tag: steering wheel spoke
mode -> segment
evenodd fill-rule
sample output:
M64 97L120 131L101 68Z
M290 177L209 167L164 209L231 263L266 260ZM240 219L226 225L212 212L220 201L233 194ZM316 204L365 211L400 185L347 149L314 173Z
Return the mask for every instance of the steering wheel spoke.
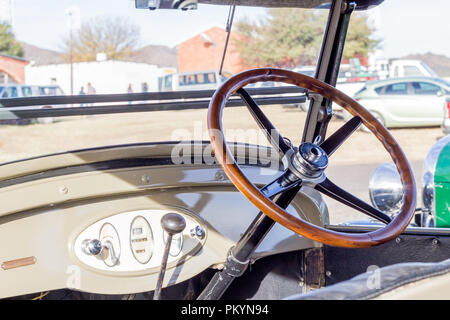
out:
M259 126L265 133L268 139L274 148L278 150L282 155L286 154L286 153L293 148L287 143L283 137L266 116L261 109L245 89L241 88L236 91L245 103L251 114L256 121Z
M325 180L315 186L315 189L328 196L348 206L357 210L378 220L384 223L390 223L392 219L387 215L363 201L344 190L339 187L327 178Z
M288 169L284 173L271 182L267 184L259 190L268 198L272 198L276 195L280 193L288 190L296 186L301 185L302 180L296 176Z
M362 123L361 117L355 116L347 122L335 132L320 144L320 147L326 152L328 156L331 156L343 143Z

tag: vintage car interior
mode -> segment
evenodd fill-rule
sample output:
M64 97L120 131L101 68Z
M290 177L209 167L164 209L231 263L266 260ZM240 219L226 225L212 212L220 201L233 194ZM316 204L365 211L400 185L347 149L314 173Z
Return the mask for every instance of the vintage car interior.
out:
M321 8L329 13L315 77L277 68L252 69L233 76L215 91L41 97L2 99L1 118L27 119L167 110L176 110L180 105L196 108L209 107L207 121L210 141L167 141L105 146L46 155L0 164L0 239L2 243L0 279L0 298L30 299L45 293L44 299L316 299L399 299L450 298L449 229L411 226L416 208L416 186L411 168L401 148L389 132L359 103L335 88L349 20L354 10L364 10L379 5L383 0L239 0L231 5ZM380 142L395 164L403 186L402 206L395 216L386 214L339 187L339 181L331 181L326 174L334 153L360 125L365 125ZM297 147L280 134L258 105L306 99L308 94L311 103L303 130L302 143ZM223 108L244 104L272 144L271 148L256 145L227 143L222 124ZM330 225L327 206L322 193L378 221L364 225ZM354 116L334 133L327 136L327 126L331 116L331 102L338 104ZM258 88L246 89L246 85L267 81L287 83L296 87ZM23 106L73 104L73 108L28 109ZM202 3L230 6L229 0L198 0ZM174 7L188 9L196 8L191 0L185 8L181 2ZM104 103L88 108L77 107L81 103ZM149 7L148 2L137 1L136 7ZM262 175L262 169L272 173Z

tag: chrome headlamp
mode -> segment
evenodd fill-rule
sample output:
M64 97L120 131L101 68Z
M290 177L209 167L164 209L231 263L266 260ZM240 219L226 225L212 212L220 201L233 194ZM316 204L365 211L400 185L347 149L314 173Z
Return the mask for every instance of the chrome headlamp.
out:
M394 216L399 213L402 204L403 196L403 188L400 177L394 164L390 163L383 163L375 168L370 177L369 184L369 192L371 201L374 206L381 211L392 216Z

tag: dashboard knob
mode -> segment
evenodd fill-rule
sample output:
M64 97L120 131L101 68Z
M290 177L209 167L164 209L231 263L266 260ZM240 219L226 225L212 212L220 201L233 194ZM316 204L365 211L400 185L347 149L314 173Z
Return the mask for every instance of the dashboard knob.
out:
M91 255L98 255L102 252L103 246L100 240L96 239L87 239L82 242L82 248L85 253Z
M165 215L164 215L161 220L161 225L164 230L169 234L172 235L177 234L181 232L185 229L186 225L186 222L184 218L180 215L176 213L169 213Z

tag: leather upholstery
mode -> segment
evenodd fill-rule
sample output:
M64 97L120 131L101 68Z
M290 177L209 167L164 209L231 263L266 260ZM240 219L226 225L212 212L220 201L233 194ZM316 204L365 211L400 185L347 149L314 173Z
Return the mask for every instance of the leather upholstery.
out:
M370 299L374 298L390 291L418 281L443 275L450 272L450 259L437 263L421 263L417 262L411 263L401 263L366 272L348 280L304 294L294 295L285 299L289 300L331 300L335 299L339 300Z

